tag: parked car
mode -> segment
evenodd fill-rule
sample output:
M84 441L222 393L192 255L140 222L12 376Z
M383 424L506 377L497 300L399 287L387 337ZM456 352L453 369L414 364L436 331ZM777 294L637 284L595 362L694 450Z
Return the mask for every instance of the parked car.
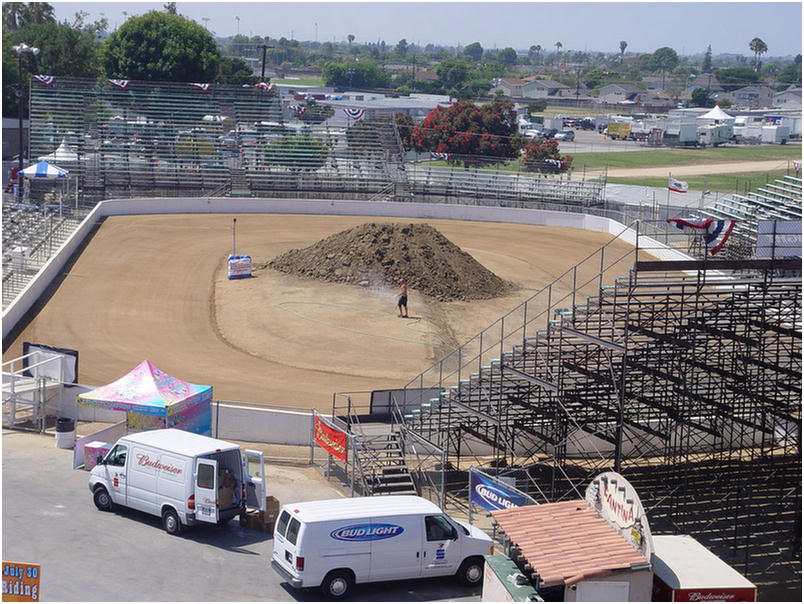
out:
M577 123L575 127L585 130L595 130L595 125L594 121L588 118L584 118Z
M524 136L531 138L544 138L543 130L534 128L525 131Z
M571 130L564 130L555 134L555 139L559 141L575 141L575 133Z
M557 134L558 130L554 128L547 128L543 130L542 131L542 138L549 139L547 138L552 138Z

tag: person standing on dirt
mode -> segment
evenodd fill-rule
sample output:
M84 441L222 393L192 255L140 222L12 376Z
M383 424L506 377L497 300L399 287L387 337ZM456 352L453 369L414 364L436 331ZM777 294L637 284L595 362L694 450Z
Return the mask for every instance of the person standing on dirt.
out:
M407 300L407 286L406 282L404 278L399 279L400 290L400 294L398 302L399 317L406 318L408 317Z

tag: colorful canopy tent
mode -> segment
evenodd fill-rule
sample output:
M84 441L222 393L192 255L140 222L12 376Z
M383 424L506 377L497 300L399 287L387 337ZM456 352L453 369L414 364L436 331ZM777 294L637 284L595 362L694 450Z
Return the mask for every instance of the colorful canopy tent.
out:
M177 428L201 434L210 435L212 387L185 382L166 373L149 361L145 360L123 377L112 383L78 395L75 402L82 405L99 407L126 412L128 431L139 431L160 428Z
M41 161L22 170L22 174L27 178L37 180L42 179L51 180L67 178L70 172L46 161Z

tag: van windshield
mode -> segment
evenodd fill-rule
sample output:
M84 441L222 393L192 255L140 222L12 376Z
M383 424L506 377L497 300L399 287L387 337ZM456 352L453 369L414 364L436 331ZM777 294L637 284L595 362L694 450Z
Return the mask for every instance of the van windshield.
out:
M285 531L287 527L288 521L290 517L288 511L283 511L277 523L276 532L283 537L285 536Z

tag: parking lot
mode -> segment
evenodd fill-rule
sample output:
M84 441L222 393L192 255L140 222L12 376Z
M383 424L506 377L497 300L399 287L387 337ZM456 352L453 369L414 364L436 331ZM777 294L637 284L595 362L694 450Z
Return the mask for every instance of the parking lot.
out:
M160 519L136 511L99 512L92 503L87 471L71 469L73 451L56 448L53 434L34 434L4 429L2 433L3 512L2 517L3 560L41 564L41 601L317 601L323 598L318 590L297 591L285 584L269 565L273 543L271 534L241 527L236 519L223 526L202 526L186 529L180 536L170 536L162 529ZM480 593L446 578L358 585L350 601L480 601ZM332 498L343 495L315 469L298 465L277 465L267 462L268 492L284 502Z

